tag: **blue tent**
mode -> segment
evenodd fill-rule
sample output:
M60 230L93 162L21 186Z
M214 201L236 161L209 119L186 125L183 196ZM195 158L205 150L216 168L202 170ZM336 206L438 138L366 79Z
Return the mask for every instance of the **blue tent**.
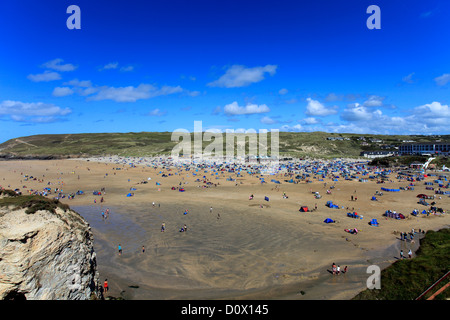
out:
M368 223L372 226L379 226L379 224L377 220L378 219L370 219L372 220Z
M390 189L382 187L381 189L382 191L393 192L400 192L400 189Z
M266 195L264 199L265 201L269 201L269 199Z
M324 220L324 223L334 223L334 221L332 219L328 218Z
M126 195L128 196L126 197L132 197L134 195L130 193Z

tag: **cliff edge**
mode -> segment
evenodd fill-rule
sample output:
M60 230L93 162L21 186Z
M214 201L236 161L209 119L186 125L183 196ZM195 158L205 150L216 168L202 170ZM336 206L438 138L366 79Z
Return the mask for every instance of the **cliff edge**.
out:
M24 206L6 205L0 206L0 299L55 300L85 300L97 298L97 291L98 277L96 257L93 247L93 235L89 225L79 214L62 205L42 210L30 210L33 205ZM9 197L0 196L0 201ZM17 199L21 198L11 197Z

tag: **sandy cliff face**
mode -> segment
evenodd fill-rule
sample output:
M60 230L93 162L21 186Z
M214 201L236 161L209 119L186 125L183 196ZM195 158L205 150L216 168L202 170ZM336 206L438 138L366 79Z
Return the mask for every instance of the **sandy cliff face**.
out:
M0 208L0 299L12 299L10 298L33 300L80 300L91 299L92 294L95 294L98 281L96 255L93 249L93 235L87 222L74 211L57 208L55 213L47 211L38 211L32 214L25 213L25 209L16 210L4 208Z

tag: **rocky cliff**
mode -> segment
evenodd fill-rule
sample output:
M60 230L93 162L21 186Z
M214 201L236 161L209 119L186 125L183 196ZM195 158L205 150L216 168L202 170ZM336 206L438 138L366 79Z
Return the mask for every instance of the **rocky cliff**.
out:
M83 300L96 298L98 278L96 256L93 247L93 236L89 224L78 214L70 209L57 207L51 210L41 210L31 213L27 208L4 206L0 208L0 299L55 300Z

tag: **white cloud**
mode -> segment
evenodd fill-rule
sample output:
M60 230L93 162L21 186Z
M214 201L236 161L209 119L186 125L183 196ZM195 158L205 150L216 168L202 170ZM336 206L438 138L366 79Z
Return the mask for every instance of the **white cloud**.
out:
M326 107L318 101L310 98L306 98L308 102L306 110L306 114L312 116L325 116L335 114L337 113L337 107L330 108Z
M60 119L57 117L65 116L71 113L71 110L68 108L63 109L57 106L50 104L40 102L36 103L26 103L18 101L5 100L0 103L0 116L10 116L11 119L15 121L34 122L52 122Z
M151 91L157 90L151 85L141 84L137 87L130 86L124 87L109 87L107 86L99 87L98 92L95 96L90 97L89 99L98 101L101 100L112 100L118 102L134 102L140 99L147 99L151 97Z
M404 134L427 134L448 132L448 123L450 123L450 109L448 105L444 105L439 102L434 102L416 107L409 112L400 116L391 116L384 114L378 109L373 110L357 103L348 106L341 114L341 119L349 122L346 124L330 126L340 132L353 132L387 134L399 133Z
M408 75L402 78L402 81L406 83L412 83L414 82L412 78L414 74L414 72L413 72Z
M282 89L280 89L279 92L280 95L284 95L288 93L288 90L284 88Z
M285 125L281 126L279 130L283 132L297 132L302 131L303 127L299 124L293 126Z
M168 112L164 111L163 111L157 108L158 109L155 109L149 112L148 115L153 116L159 116L157 117L165 115Z
M450 117L450 109L448 105L443 105L439 102L433 102L431 103L416 107L414 110L415 113L422 118L436 118L441 119ZM446 119L446 121L449 121L450 119Z
M221 110L221 108L222 107L218 106L213 110L212 114L215 115L220 114Z
M437 85L439 86L443 86L450 82L450 74L446 73L448 74L444 74L441 76L437 77L434 79Z
M263 116L265 117L261 118L260 122L264 124L273 124L277 122L277 121L267 116Z
M305 118L301 120L301 123L308 125L314 124L318 124L320 121L313 117L307 117L309 118Z
M237 102L236 101L232 103L225 106L224 109L225 114L230 115L238 115L251 114L266 113L270 111L266 104L260 105L253 104L249 103L244 107L239 106Z
M341 117L341 119L348 121L368 121L372 119L373 113L373 112L363 105L361 105L358 103L353 103L355 104L351 104L342 112Z
M56 72L48 71L43 72L45 73L37 74L31 74L27 76L28 79L34 82L47 82L56 80L60 80L61 78L60 74Z
M111 62L113 63L109 63L100 68L100 70L102 70L117 69L118 67L118 62Z
M64 83L64 85L69 85L77 87L91 87L92 85L91 81L89 80L79 81L78 79L74 79L70 81Z
M55 87L53 91L52 95L58 97L67 96L73 94L74 92L71 88L67 87Z
M224 87L229 88L238 87L242 87L250 85L250 84L259 82L263 80L266 73L270 74L272 76L276 73L277 65L267 65L263 67L246 68L245 66L239 65L233 65L227 70L225 74L221 76L218 80L208 83L208 86L215 87Z
M184 90L179 86L174 87L170 86L164 86L160 88L162 89L156 90L155 89L151 97L155 96L166 95L177 93L180 93Z
M132 66L125 66L127 67L122 67L121 66L120 71L126 72L130 72L134 70L134 67Z
M77 67L71 64L60 64L65 60L61 59L54 59L43 64L42 67L44 67L48 69L51 69L62 72L71 71L75 70Z
M379 107L383 106L383 100L386 98L374 95L371 95L368 100L367 100L362 104L366 107Z
M335 101L339 101L343 99L343 95L339 95L339 96L334 93L330 93L326 96L325 101L330 102Z
M175 87L169 86L164 86L159 89L153 85L147 84L141 84L136 87L131 86L123 87L112 87L104 86L96 88L98 93L88 99L97 101L102 100L112 100L118 102L134 102L141 99L148 99L154 97L173 94L182 92L184 90L179 86Z
M130 72L134 70L134 66L128 65L130 66L123 66L119 68L119 63L117 62L112 62L103 66L98 69L100 71L107 70L118 69L123 72Z

